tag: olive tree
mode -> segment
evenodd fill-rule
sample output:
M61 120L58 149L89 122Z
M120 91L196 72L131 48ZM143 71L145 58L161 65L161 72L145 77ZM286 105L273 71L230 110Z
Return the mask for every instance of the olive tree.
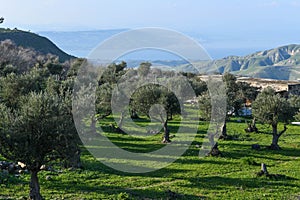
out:
M232 114L239 115L239 111L244 103L245 103L247 99L253 101L256 97L258 93L258 88L252 86L248 83L242 82L237 82L237 78L233 74L227 73L226 72L223 76L223 80L226 86L227 106L227 119L229 118L231 113ZM222 135L221 137L226 138L227 136L227 132L226 119L225 122L223 126Z
M149 116L150 109L152 108L153 113L157 116L157 120L161 122L164 131L162 143L167 143L171 142L170 137L170 131L168 127L168 120L170 120L173 114L180 114L181 111L179 102L174 94L166 88L162 86L154 84L149 84L144 86L137 89L132 96L131 101L131 108L142 114ZM164 109L159 109L161 108L154 105L160 104Z
M297 110L297 105L293 104L294 98L288 99L285 98L279 95L281 94L276 94L275 90L269 87L260 92L257 97L255 101L253 102L252 107L253 116L264 123L271 125L272 129L272 142L270 148L274 150L280 149L278 142L281 135L287 130L287 126L288 122L292 119L295 114ZM278 126L279 122L284 122L284 128L279 131Z
M205 151L207 151L205 155L209 155L216 156L220 155L221 153L218 148L218 143L215 141L224 135L224 124L226 127L226 115L227 111L226 100L226 94L225 85L223 85L221 80L215 79L208 79L208 85L209 91L204 92L202 95L198 96L198 101L200 112L200 117L205 120L210 122L209 127L207 131L208 132L207 136L204 140L202 146Z
M44 92L36 93L32 92L20 99L20 106L16 109L9 108L4 104L0 104L0 151L1 155L8 159L18 162L18 161L24 163L31 174L29 198L37 200L42 199L38 178L38 173L41 169L42 166L54 160L61 159L66 159L73 155L77 148L75 140L76 138L74 132L76 131L74 125L70 107L70 95L68 94L63 95L53 94L46 91Z

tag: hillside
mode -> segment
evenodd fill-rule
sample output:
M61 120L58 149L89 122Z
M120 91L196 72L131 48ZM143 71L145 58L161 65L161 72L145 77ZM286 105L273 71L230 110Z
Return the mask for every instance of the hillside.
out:
M266 78L286 80L296 80L300 78L300 45L292 44L268 50L258 52L245 56L231 56L216 60L208 63L198 62L192 63L197 67L201 73L215 72L219 73L230 72L238 75L255 77L258 78ZM186 66L180 66L184 68Z
M150 61L153 67L169 70L173 70L197 73L205 74L218 73L216 74L228 72L241 76L245 76L248 77L270 79L285 80L300 80L300 45L292 44L268 50L261 51L244 56L229 56L224 58L211 61L198 61L192 62L192 65L188 63L183 60L156 60ZM142 60L125 60L128 62L128 66L133 67L137 67Z
M58 56L61 62L63 62L72 58L74 58L73 56L69 55L58 48L55 44L45 37L40 36L34 33L19 30L15 29L13 30L0 28L0 41L3 41L9 39L13 41L16 45L21 46L25 48L31 48L38 52L42 54L52 54Z

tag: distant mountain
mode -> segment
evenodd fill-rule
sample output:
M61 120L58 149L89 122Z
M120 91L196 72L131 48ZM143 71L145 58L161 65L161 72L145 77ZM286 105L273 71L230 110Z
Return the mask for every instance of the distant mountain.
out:
M261 51L244 56L230 56L210 61L196 61L191 64L178 60L167 57L157 60L152 59L148 60L156 67L175 69L179 71L198 72L203 74L212 73L220 73L229 72L238 75L259 78L266 78L284 80L300 80L300 45L295 44L291 44L268 50ZM104 40L114 35L129 29L119 29L92 31L55 32L40 32L39 35L33 33L15 30L0 29L0 41L6 39L11 39L18 45L32 48L43 53L50 53L59 56L61 60L66 60L73 57L59 49L60 48L69 53L81 57L87 57L89 52ZM146 52L146 56L137 54L138 59L133 59L129 57L126 61L129 67L137 67L141 62L146 61L143 57L151 56L151 52ZM55 44L59 45L59 48L55 45ZM54 45L51 41L55 43Z
M12 29L5 29L1 28L0 31L0 41L3 41L9 39L15 43L16 45L21 46L25 48L31 48L38 52L42 54L52 54L58 56L61 62L63 62L72 58L74 58L74 56L69 55L57 47L55 44L45 37L40 36L34 33L24 31L15 29L11 30Z
M292 44L268 50L258 52L245 56L231 56L209 62L196 62L192 64L202 73L221 73L228 72L233 73L238 75L254 77L259 78L267 78L285 80L296 80L300 79L300 45ZM188 66L180 66L181 70Z

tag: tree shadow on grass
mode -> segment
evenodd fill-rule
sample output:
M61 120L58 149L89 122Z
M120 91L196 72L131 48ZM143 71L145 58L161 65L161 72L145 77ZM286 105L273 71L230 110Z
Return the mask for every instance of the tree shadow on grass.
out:
M163 147L164 147L165 144L159 143L148 144L142 143L132 143L121 141L113 141L114 144L123 149L130 152L142 153L146 153L154 151L159 149Z
M272 150L267 147L269 146L263 146L261 150L258 151L256 150L251 149L251 145L249 144L241 144L236 143L234 144L230 144L228 149L230 149L230 151L226 151L222 152L223 156L235 159L239 159L243 157L248 156L259 158L274 160L288 161L291 160L287 157L299 157L300 155L300 149L288 148L284 147L283 149L279 150ZM280 155L285 157L276 157L273 155Z
M221 160L217 160L217 159L216 157L213 161L212 159L208 160L204 158L190 159L187 159L185 158L190 156L186 156L181 158L180 158L173 163L188 164L200 164L198 165L205 164L218 165L223 166L232 164L232 162ZM192 157L194 158L194 156Z
M7 186L11 185L28 184L28 182L24 180L23 175L15 174L4 173L4 172L0 170L0 185Z
M290 182L292 181L284 181L280 180L276 181L276 180L271 181L270 179L266 178L232 178L228 177L212 176L208 176L210 177L205 177L191 178L189 179L190 183L191 184L185 185L185 187L194 188L204 188L208 190L223 190L226 188L234 187L238 187L242 186L248 188L263 188L261 187L270 188L276 188L281 186L288 187L298 187L298 185L293 183Z
M92 171L110 174L115 175L126 176L130 177L134 176L141 177L153 177L157 178L168 177L172 176L172 174L181 173L186 173L191 170L185 169L176 169L164 168L156 170L151 172L145 173L129 173L116 170L107 166L99 161L93 160L86 160L83 162L84 170L82 171Z
M255 150L251 150L256 157L266 158L268 159L275 160L288 161L295 157L300 157L300 149L292 148L288 148L284 147L280 150L273 150L268 148L268 146L265 146L261 151L260 149L259 153L254 154L255 152ZM258 154L260 155L257 155Z
M270 155L280 155L294 157L300 157L300 149L298 148L292 148L282 147L282 149L280 150L276 150L266 149L265 152L266 152Z
M110 196L111 199L113 195L117 199L119 194L124 193L128 194L130 198L137 199L189 199L193 200L194 199L205 198L204 196L190 195L179 193L169 190L170 189L162 190L152 189L152 185L141 187L136 187L130 188L113 185L114 184L108 185L89 185L83 180L78 180L75 182L73 181L61 183L60 181L53 181L47 184L47 190L61 191L62 194L66 193L66 189L68 194L75 194L92 193L106 196Z

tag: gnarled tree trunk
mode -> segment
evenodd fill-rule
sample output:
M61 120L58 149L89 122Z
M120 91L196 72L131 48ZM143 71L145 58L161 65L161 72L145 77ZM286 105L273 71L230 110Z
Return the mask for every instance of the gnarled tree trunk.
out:
M254 117L252 121L252 128L255 133L258 133L258 130L256 126L256 118Z
M221 134L219 138L220 139L226 139L228 135L227 134L227 126L226 119L221 127Z
M216 132L217 133L211 134L208 136L211 148L211 149L207 155L207 156L211 155L209 156L217 156L221 155L221 153L219 149L218 148L218 144L219 143L215 142L215 137L218 133L219 131L219 127L218 129L217 127Z
M284 129L278 133L277 132L277 124L273 124L272 127L273 132L272 143L270 147L270 149L274 150L278 150L281 149L279 145L278 146L278 141L280 137L287 129L286 124L284 125Z
M136 111L135 110L131 110L131 118L134 119L138 119L139 117Z
M167 119L163 124L164 133L163 137L163 141L161 142L166 143L167 143L171 142L170 137L170 132L168 128L167 121Z
M122 130L122 127L125 115L125 111L122 111L120 117L120 118L118 122L118 128Z
M262 175L268 176L269 174L267 170L267 168L266 164L262 163L261 164L261 171L256 174L259 176L264 176Z
M42 200L42 197L40 193L40 187L37 174L38 174L39 170L35 169L34 170L30 170L31 175L30 186L30 191L29 195L31 200Z
M281 149L280 148L279 144L278 146L279 135L278 134L274 134L273 132L272 143L270 147L270 149L277 150Z
M244 130L247 132L254 132L258 133L258 130L256 126L256 118L253 118L252 123L248 123L248 128Z

